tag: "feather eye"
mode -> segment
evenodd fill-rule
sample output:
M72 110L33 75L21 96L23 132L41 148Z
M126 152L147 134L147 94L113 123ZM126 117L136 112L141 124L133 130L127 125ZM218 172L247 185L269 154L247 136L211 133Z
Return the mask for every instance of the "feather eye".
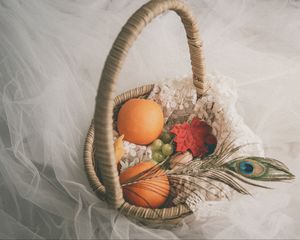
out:
M261 181L275 181L290 180L294 178L294 176L284 164L274 159L258 157L244 157L242 158L234 159L223 165L226 168L238 174L250 179Z

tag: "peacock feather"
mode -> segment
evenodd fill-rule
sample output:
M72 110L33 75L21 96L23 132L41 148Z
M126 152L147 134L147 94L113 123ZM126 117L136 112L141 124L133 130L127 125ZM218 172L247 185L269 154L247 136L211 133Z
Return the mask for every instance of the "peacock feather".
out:
M294 176L285 165L281 162L277 160L269 158L258 157L252 156L254 157L242 157L234 159L223 165L227 172L233 175L239 175L251 179L259 181L277 181L290 180L294 178Z
M222 143L214 153L201 159L199 158L189 159L189 161L182 161L180 165L170 168L174 156L166 158L164 161L156 165L150 169L139 174L131 178L127 183L121 186L124 187L142 181L148 180L153 177L157 178L161 177L162 167L169 178L163 181L169 181L172 187L169 198L174 204L183 203L187 204L191 210L196 209L196 205L200 202L213 199L218 200L225 198L230 199L230 188L241 194L250 195L246 184L263 188L271 188L258 182L280 182L294 179L295 177L283 163L275 159L253 156L243 156L236 158L232 157L237 151L246 145L234 147L232 141L228 144ZM157 193L166 194L166 191L154 183L149 184L143 184L143 188L148 188ZM185 160L189 153L188 152L182 155Z
M245 184L265 188L270 188L259 183L259 181L263 182L277 182L295 179L295 177L283 163L275 159L253 156L243 156L231 159L235 153L244 146L233 147L233 143L226 144L221 144L217 151L213 154L203 159L196 159L173 169L167 171L170 181L178 183L173 187L177 188L175 192L180 193L182 197L186 191L186 197L190 196L191 192L195 193L194 196L201 200L206 200L205 197L198 197L196 195L203 195L203 191L207 196L214 188L214 194L225 192L224 196L228 198L224 189L224 185L242 194L250 194ZM181 202L186 201L186 198L181 198ZM222 187L221 185L217 183L222 183Z

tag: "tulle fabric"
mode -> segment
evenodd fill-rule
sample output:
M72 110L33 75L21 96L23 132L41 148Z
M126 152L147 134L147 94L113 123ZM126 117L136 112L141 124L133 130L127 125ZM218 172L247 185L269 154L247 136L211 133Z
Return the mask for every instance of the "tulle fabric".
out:
M300 232L299 181L289 184L275 185L276 191L259 191L252 197L238 197L230 202L204 203L196 216L188 217L181 226L173 229L151 229L132 222L99 200L90 189L83 168L83 145L86 132L93 115L94 99L104 61L116 36L127 19L144 1L115 0L63 1L54 0L34 1L15 1L5 0L0 2L0 87L1 91L0 118L0 238L26 238L119 239L234 238L299 238ZM266 155L282 160L297 175L300 169L299 159L300 133L299 118L300 90L300 5L299 1L203 1L191 0L187 2L192 8L199 23L204 46L205 64L209 72L215 71L236 80L236 89L238 93L238 109L244 120L264 142ZM131 50L118 82L117 93L147 83L191 73L187 46L184 31L180 21L172 12L156 19L142 34Z

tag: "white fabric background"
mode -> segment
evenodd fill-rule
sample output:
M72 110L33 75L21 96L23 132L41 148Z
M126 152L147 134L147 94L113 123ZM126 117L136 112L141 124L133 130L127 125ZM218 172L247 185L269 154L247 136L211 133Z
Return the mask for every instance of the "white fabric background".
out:
M132 223L109 208L91 192L83 169L82 148L85 135L92 116L97 85L106 56L117 34L129 16L146 1L142 0L90 0L86 1L32 0L1 0L0 5L0 189L0 238L111 238L116 239L165 238L169 239L180 238L300 238L299 224L300 220L300 183L298 178L291 184L278 184L275 190L263 191L254 198L240 198L217 207L204 205L200 212L205 218L172 230L151 230ZM238 109L248 125L262 138L267 155L279 159L287 164L297 176L300 170L300 125L300 1L294 0L245 1L239 0L187 0L198 20L204 46L205 63L208 72L215 72L235 79L238 96ZM145 83L162 81L165 77L173 77L191 73L187 46L183 28L176 14L170 13L156 19L142 34L130 52L119 79L118 93Z

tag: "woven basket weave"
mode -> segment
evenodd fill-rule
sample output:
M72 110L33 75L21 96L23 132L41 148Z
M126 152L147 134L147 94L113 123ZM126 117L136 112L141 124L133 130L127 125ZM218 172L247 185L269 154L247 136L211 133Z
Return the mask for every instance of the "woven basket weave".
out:
M145 223L167 223L171 224L179 222L182 218L192 213L184 203L170 208L154 209L138 207L125 202L120 184L114 153L113 142L113 118L114 114L124 102L132 98L145 97L152 91L154 85L146 85L126 92L114 98L116 81L119 76L120 70L127 55L128 51L144 27L149 23L157 16L167 11L172 10L176 12L180 17L185 29L187 37L193 74L193 83L197 91L198 97L200 97L203 91L203 84L204 74L201 50L201 43L196 22L187 6L181 0L152 0L144 5L132 15L122 29L115 41L106 60L100 81L96 99L94 119L89 129L85 144L84 157L85 167L90 184L93 190L101 199L107 201L113 208L118 209L125 215Z

